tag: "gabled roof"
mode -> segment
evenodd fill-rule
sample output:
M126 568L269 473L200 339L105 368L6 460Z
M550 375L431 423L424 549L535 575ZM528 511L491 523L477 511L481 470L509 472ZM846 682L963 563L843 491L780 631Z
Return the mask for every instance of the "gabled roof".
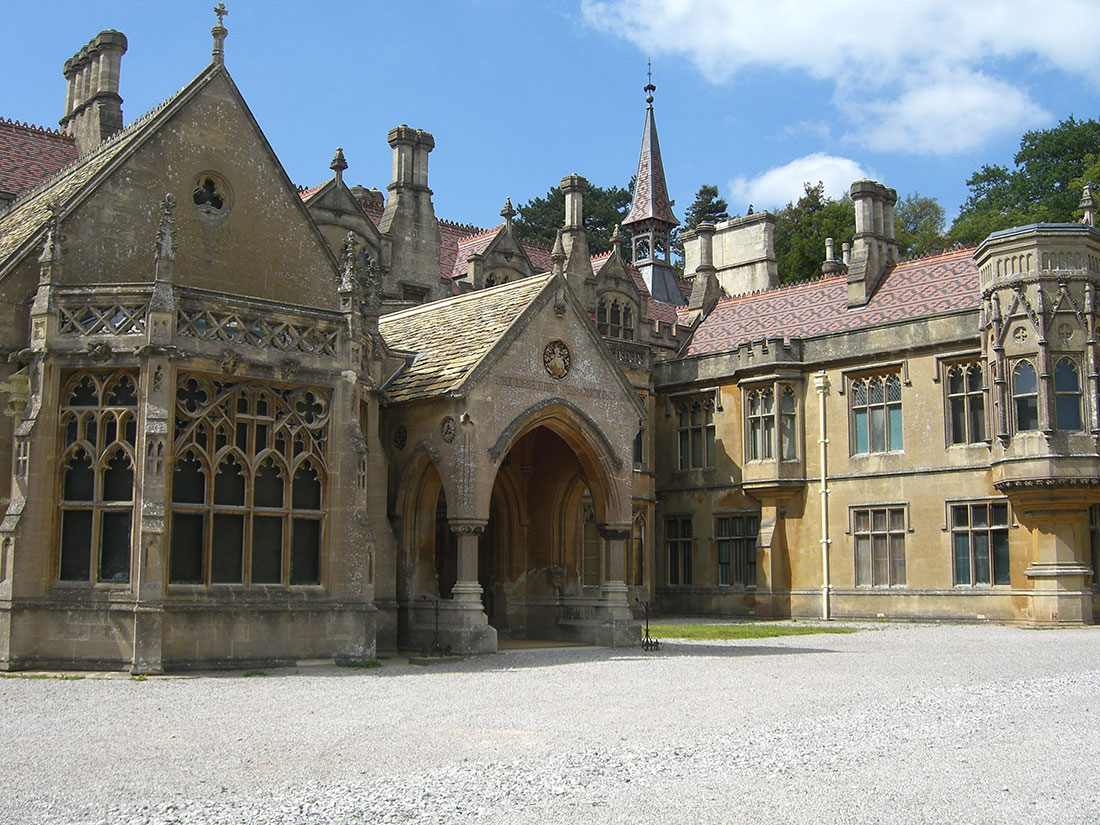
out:
M389 348L416 354L410 363L393 377L384 388L390 401L399 402L439 396L456 390L522 314L546 288L554 276L545 274L511 282L494 288L477 290L461 296L431 303L383 316L379 319L379 329Z
M803 284L721 300L698 328L681 354L686 356L711 354L733 350L743 343L765 339L807 338L977 309L980 304L978 270L973 259L973 249L962 249L926 258L902 262L886 275L867 305L849 309L847 303L847 278L845 274L827 276Z
M67 213L96 177L146 134L158 120L158 116L183 94L185 90L118 133L44 183L29 191L15 201L9 211L0 216L0 276L15 256L21 257L20 253L43 231L50 217L52 207L55 203L63 215Z
M78 154L73 136L53 130L4 119L0 119L0 191L18 196L53 175L59 170L76 160Z
M635 181L631 210L626 219L622 222L624 226L649 220L655 220L664 223L670 228L679 224L678 218L673 214L667 188L655 122L652 101L652 94L647 94L647 107L638 169ZM647 93L652 89L647 86Z

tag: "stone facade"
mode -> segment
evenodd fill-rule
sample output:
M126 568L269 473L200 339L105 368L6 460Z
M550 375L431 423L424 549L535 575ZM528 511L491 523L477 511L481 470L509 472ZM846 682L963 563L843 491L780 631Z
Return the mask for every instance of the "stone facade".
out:
M677 281L668 258L671 213L649 85L630 250L592 258L583 226L585 178L564 177L565 215L553 250L520 240L509 202L490 231L437 219L427 178L432 135L402 124L387 135L395 157L387 194L344 183L348 161L337 148L329 181L306 191L292 186L223 63L226 29L218 22L210 66L164 105L123 128L119 79L125 36L103 31L66 64L65 135L30 135L45 152L37 187L28 168L0 172L0 289L8 427L0 432L6 512L0 525L0 667L125 667L137 672L326 659L364 661L383 648L492 651L503 637L537 637L616 645L637 643L642 602L666 611L722 615L921 618L1073 623L1092 622L1100 508L1100 370L1095 349L1100 232L1086 223L1025 227L992 235L977 249L899 262L893 232L894 191L870 180L853 183L858 231L842 261L829 252L820 281L781 289L771 240L775 217L762 212L685 235L688 281ZM58 172L58 145L79 154Z

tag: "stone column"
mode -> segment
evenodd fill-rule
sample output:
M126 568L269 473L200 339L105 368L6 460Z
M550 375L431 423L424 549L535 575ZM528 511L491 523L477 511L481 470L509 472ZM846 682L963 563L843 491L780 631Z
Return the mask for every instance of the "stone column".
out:
M598 533L604 541L603 581L601 587L601 604L598 609L599 625L595 630L593 641L598 644L614 647L637 645L640 641L640 625L633 618L627 596L628 591L624 579L625 555L625 544L630 536L630 525L598 525Z
M452 598L442 602L439 620L441 641L456 653L476 653L495 652L497 648L497 630L489 625L481 600L482 589L478 580L478 558L479 540L487 523L483 520L463 519L451 519L449 523L452 531L457 536L457 580L452 589ZM425 628L428 621L435 621L433 616L430 620L425 613L420 623Z
M457 580L452 589L452 601L476 604L479 612L482 608L481 602L482 588L478 579L478 559L479 541L487 522L463 521L451 520L450 526L457 539Z

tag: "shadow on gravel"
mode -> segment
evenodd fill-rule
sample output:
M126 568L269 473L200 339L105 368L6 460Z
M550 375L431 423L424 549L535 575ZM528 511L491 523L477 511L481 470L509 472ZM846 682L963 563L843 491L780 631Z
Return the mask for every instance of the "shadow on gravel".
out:
M381 678L422 673L460 672L465 673L487 672L605 662L620 662L651 661L690 658L733 658L787 655L826 654L836 652L825 648L767 646L754 644L720 644L669 642L661 641L661 650L648 652L639 649L619 649L592 647L560 648L523 650L480 655L456 661L421 666L390 664L371 672Z

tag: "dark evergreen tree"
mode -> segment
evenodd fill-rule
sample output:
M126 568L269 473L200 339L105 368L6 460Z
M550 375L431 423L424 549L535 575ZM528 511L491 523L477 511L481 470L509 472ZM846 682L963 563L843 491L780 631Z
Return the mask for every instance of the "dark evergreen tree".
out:
M823 182L813 185L808 182L804 185L804 195L795 203L789 203L777 213L774 243L780 279L783 283L794 283L811 279L822 274L826 238L833 237L838 249L843 242L850 242L855 232L855 215L853 203L847 195L836 201L825 196Z
M615 226L627 217L631 196L629 189L613 186L606 188L591 185L584 196L584 224L587 231L590 251L594 256L609 251L611 247L610 239ZM557 230L563 226L565 210L564 193L556 186L543 197L537 197L519 206L514 225L521 238L551 246L554 242ZM624 230L624 248L628 247L628 234Z
M1096 160L1100 139L1100 122L1091 119L1080 121L1071 116L1052 129L1028 131L1021 139L1020 149L1015 156L1013 170L1001 165L985 165L967 180L970 194L948 233L949 240L969 245L978 243L993 231L1027 223L1072 221L1076 216L1083 184L1097 182L1086 178L1100 172Z

